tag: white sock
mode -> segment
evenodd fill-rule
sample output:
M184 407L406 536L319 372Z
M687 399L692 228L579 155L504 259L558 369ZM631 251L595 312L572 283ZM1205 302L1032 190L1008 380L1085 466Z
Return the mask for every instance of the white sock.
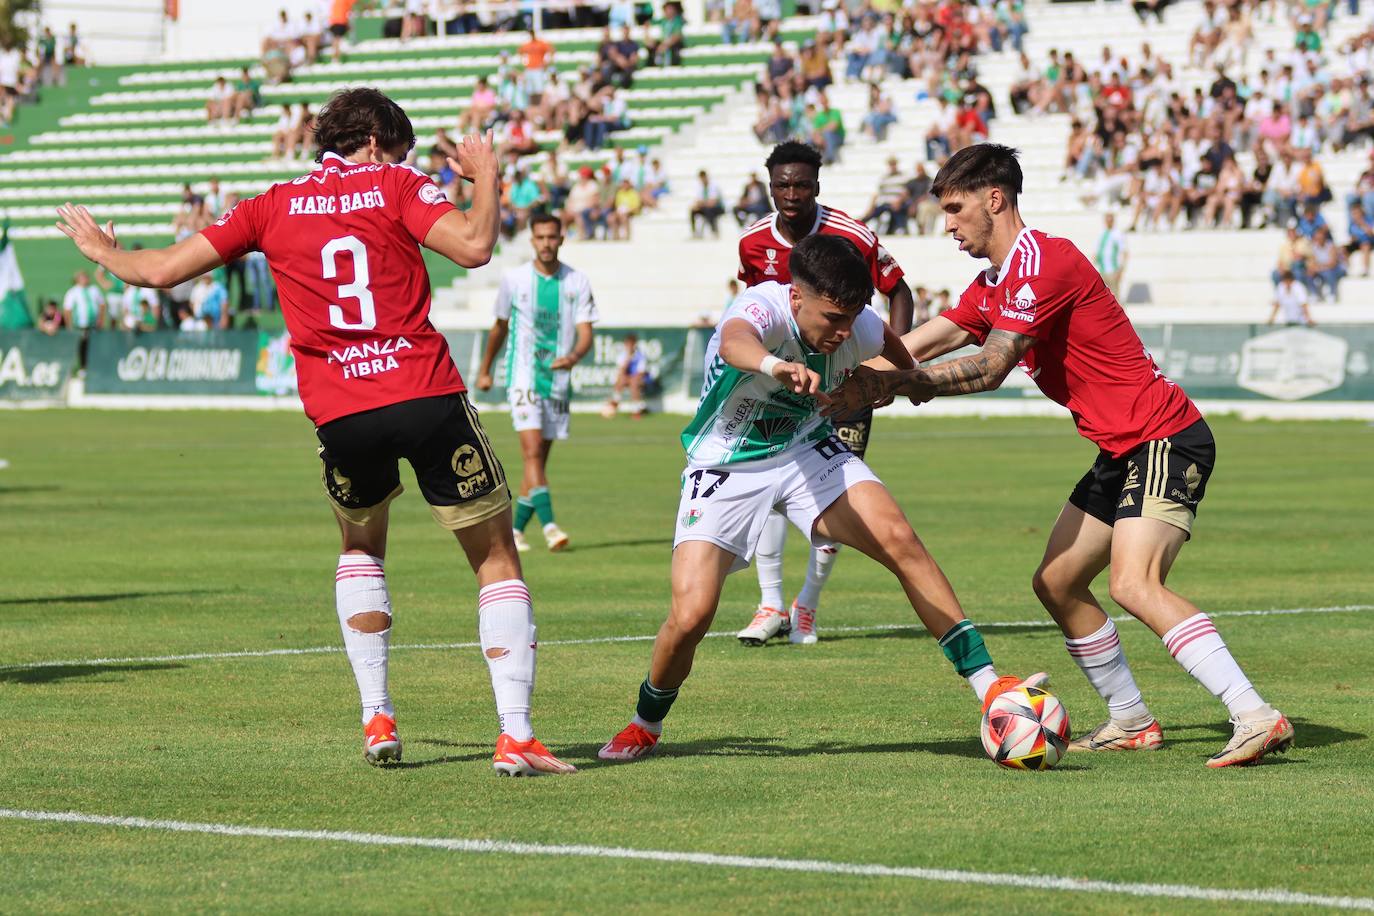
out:
M1085 638L1065 638L1067 650L1092 685L1107 703L1111 720L1130 728L1139 728L1149 723L1151 716L1141 696L1121 647L1114 623L1109 618L1100 629Z
M636 724L652 735L662 735L663 722L649 722L636 714L632 719L632 724Z
M829 544L824 546L813 546L804 584L796 600L799 605L814 611L818 610L820 594L829 578L838 555L839 544Z
M1200 612L1170 629L1162 638L1171 655L1193 676L1226 705L1231 715L1236 716L1261 708L1265 704L1237 664L1208 616Z
M391 608L381 559L364 554L342 554L339 559L336 575L336 606L347 656L352 667L359 690L364 725L378 712L394 717L394 709L389 696L387 682L387 668L390 627L375 633L358 631L349 625L348 620L357 614L374 611L391 615Z
M530 719L531 697L534 685L537 640L530 595L524 582L519 578L488 584L479 590L478 603L480 644L489 669L497 708L500 730L518 741L528 741L533 735Z
M782 514L772 510L765 522L756 547L755 560L761 593L760 605L784 611L782 585L782 554L787 532L788 519Z
M978 699L981 703L992 685L997 681L998 676L993 665L987 665L967 675L967 680Z

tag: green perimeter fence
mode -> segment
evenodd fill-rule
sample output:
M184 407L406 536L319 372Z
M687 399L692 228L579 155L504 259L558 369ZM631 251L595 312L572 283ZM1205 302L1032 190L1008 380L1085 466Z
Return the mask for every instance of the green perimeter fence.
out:
M1342 325L1278 328L1261 325L1156 325L1137 328L1162 371L1198 399L1374 402L1374 325ZM221 396L290 396L295 394L294 362L285 331L228 330L205 332L92 332L88 338L83 390L88 394L202 396L209 407ZM704 350L712 332L707 328L598 328L589 357L572 370L572 400L586 404L606 400L614 382L625 335L635 333L648 363L654 399L694 395L702 383ZM0 401L66 403L70 380L78 376L81 334L67 331L50 336L36 330L0 331ZM455 362L467 378L474 378L485 339L485 331L446 331ZM1027 375L1015 372L1000 390L976 396L987 398L1042 398ZM504 403L504 380L498 373L494 390L473 395L482 404Z

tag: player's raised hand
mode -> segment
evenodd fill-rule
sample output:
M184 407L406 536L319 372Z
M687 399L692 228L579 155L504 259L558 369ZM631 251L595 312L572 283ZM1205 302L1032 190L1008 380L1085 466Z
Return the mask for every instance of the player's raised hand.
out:
M803 364L791 362L780 362L772 367L772 377L793 393L814 396L820 393L821 383L820 376Z
M447 157L447 163L460 177L475 182L480 178L494 176L498 171L498 161L495 153L492 132L489 130L484 133L463 136L458 145L457 158Z
M56 225L59 230L72 239L82 254L92 261L97 261L98 253L118 247L113 221L107 222L103 231L85 207L68 203L56 208L60 218Z

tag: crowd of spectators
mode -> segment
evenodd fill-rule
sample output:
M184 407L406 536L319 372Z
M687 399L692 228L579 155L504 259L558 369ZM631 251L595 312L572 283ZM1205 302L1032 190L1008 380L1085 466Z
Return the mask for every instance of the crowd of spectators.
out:
M60 39L48 25L44 25L24 43L9 37L0 40L0 128L13 123L20 105L38 102L42 87L66 85L68 68L86 66L92 62L90 52L80 36L76 23L72 22Z
M1132 55L1103 46L1095 62L1078 61L1071 52L1050 51L1039 69L1023 53L1011 93L1013 107L1026 113L1061 112L1072 116L1062 179L1080 183L1084 202L1121 209L1131 230L1283 227L1291 231L1272 278L1277 285L1286 270L1317 300L1335 299L1352 257L1360 256L1367 276L1374 239L1369 218L1374 201L1374 169L1365 172L1356 191L1338 201L1321 162L1328 153L1367 146L1374 137L1374 99L1371 95L1371 65L1374 61L1374 28L1330 48L1326 43L1335 5L1300 3L1279 11L1272 3L1268 15L1289 15L1293 38L1288 48L1259 48L1253 21L1262 14L1259 2L1206 0L1189 41L1187 64L1212 74L1206 84L1187 89L1174 66L1145 43ZM1346 226L1341 243L1333 242L1337 207ZM1162 5L1144 11L1162 18Z

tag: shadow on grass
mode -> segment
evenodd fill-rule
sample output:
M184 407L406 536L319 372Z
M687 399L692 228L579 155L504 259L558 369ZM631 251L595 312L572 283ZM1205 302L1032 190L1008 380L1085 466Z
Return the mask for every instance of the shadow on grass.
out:
M848 755L853 754L893 754L928 753L985 760L986 756L979 741L975 739L962 739L864 744L825 741L807 745L786 745L779 743L780 739L734 736L683 742L668 741L647 759L700 756L739 758L771 758ZM451 763L466 763L491 759L492 745L452 742L436 739L418 739L412 743L470 752L448 754L428 760L408 761L388 768L406 769ZM596 756L602 743L565 745L550 748L554 753L584 770L624 764L600 759ZM1055 769L1062 771L1085 770L1084 766L1062 765Z
M1290 717L1295 730L1294 749L1327 747L1348 742L1367 739L1367 735L1297 717ZM1232 727L1227 721L1213 723L1199 723L1167 727L1165 733L1166 744L1224 743L1232 733Z
M0 606L75 603L100 603L123 600L145 598L172 597L207 594L215 594L217 590L205 589L194 589L190 590L147 592L135 592L63 595L23 598L8 598L0 599Z
M910 626L904 625L897 628L858 632L828 631L820 627L820 637L825 641L892 639L931 640L930 634L918 623L913 621ZM986 635L1021 634L1049 637L1062 640L1062 635L1056 627L1039 624L1026 623L1001 625L986 627L981 631Z
M0 670L0 683L43 684L78 678L86 678L106 674L117 674L180 669L188 666L177 663L140 663L134 664L55 665L5 670Z
M23 485L7 487L0 485L0 497L18 494L53 492L60 491L64 488L56 485Z
M580 552L626 547L653 546L671 547L672 543L671 538L660 538L637 539L591 543L576 542L569 548L569 552Z

